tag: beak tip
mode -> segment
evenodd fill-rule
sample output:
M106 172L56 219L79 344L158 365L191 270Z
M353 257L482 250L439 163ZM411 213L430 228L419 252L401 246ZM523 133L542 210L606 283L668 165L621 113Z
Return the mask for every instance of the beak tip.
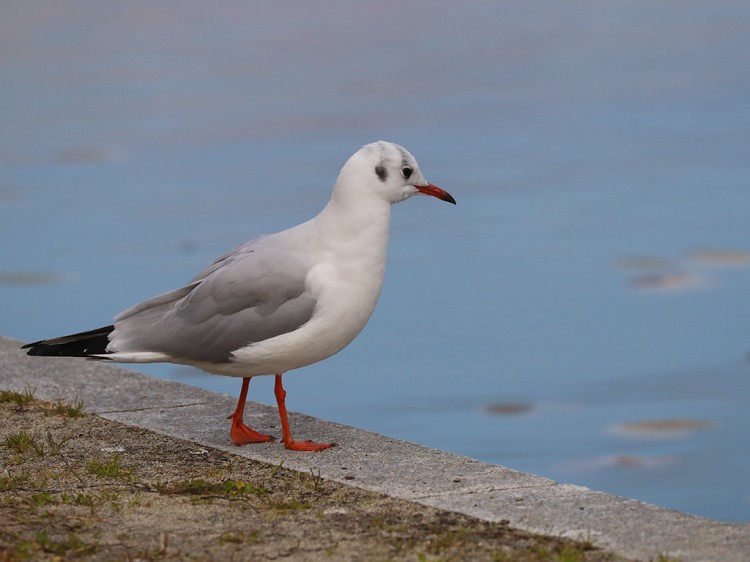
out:
M438 187L428 183L426 186L417 186L417 190L424 194L433 196L439 199L450 203L456 205L456 201L453 196L446 191Z

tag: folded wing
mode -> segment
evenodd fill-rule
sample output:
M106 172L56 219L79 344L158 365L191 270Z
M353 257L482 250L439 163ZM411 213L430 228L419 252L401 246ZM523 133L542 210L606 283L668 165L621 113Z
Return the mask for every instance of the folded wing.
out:
M316 300L307 290L306 279L310 265L295 252L272 252L261 239L242 246L220 258L200 274L187 286L150 299L123 312L115 320L115 329L110 337L109 352L136 353L140 352L163 353L175 359L221 363L231 360L232 352L245 346L296 330L310 320L315 312Z

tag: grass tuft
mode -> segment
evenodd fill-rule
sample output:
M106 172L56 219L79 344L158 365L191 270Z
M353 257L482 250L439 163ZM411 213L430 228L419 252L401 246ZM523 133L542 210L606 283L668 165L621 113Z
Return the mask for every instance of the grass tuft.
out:
M585 558L584 551L584 547L577 545L570 545L565 547L557 554L559 562L584 562Z
M50 538L48 534L44 530L37 533L35 542L42 551L60 556L73 557L78 557L93 553L98 550L99 545L95 543L87 543L70 533L65 541L56 541Z
M257 530L247 532L243 531L231 531L222 533L218 539L219 544L225 544L229 543L236 544L251 544L259 542L260 538L260 532Z
M34 395L36 390L26 387L23 392L8 390L4 390L0 391L0 403L10 402L14 403L19 407L27 406L35 400Z
M60 415L75 418L85 415L83 401L76 397L75 401L71 404L66 403L59 399L55 404L51 405L48 411L49 414Z
M278 514L288 514L304 510L312 509L310 503L292 498L293 499L284 500L272 503L270 505Z
M35 506L42 507L48 505L57 503L57 500L53 494L49 492L39 492L41 493L32 494L30 498L30 503Z
M116 454L108 459L94 459L88 462L86 466L86 470L88 474L102 477L119 478L129 477L135 469L129 469L122 466L122 455Z
M23 454L35 450L39 453L39 446L35 441L34 437L31 434L24 430L17 433L7 435L3 443L5 447L19 454Z

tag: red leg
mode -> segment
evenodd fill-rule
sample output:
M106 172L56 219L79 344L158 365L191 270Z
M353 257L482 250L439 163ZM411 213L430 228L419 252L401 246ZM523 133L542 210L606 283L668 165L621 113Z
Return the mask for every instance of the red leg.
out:
M283 388L282 383L282 374L277 374L275 380L275 394L277 401L282 427L283 435L282 441L286 449L300 451L318 451L328 448L335 446L332 444L314 443L310 441L300 442L295 442L292 437L289 424L285 402L286 392Z
M243 422L244 408L249 385L251 377L244 377L241 392L235 412L226 419L233 419L230 431L230 436L235 445L240 445L250 443L266 442L275 441L274 437L260 433L246 426Z

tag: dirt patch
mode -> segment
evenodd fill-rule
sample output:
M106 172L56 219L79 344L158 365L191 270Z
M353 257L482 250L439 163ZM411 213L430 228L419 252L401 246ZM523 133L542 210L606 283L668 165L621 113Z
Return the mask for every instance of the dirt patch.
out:
M302 474L107 420L83 413L82 405L50 404L36 401L29 393L0 392L0 561L85 559L90 560L372 560L613 561L622 559L593 548L590 544L537 536L495 524L326 481L313 474Z

